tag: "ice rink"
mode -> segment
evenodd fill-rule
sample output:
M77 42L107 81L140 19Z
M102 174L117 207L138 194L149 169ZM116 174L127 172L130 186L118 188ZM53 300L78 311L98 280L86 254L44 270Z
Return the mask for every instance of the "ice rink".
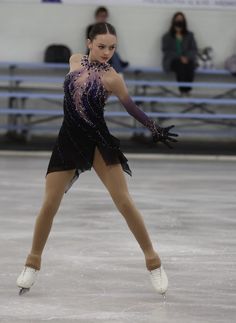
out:
M155 248L159 253L169 279L169 286L166 301L152 287L142 251L123 218L114 206L110 197L94 170L83 173L64 197L54 222L52 230L43 253L42 266L37 281L29 293L19 296L16 280L23 267L25 259L30 249L35 219L42 202L44 187L44 178L50 153L27 154L10 152L0 152L0 198L1 202L0 251L1 267L0 322L20 322L24 323L45 321L62 323L77 322L126 323L175 323L236 322L236 157L226 157L162 156L156 158L143 158L126 154L133 173L132 179L126 175L131 195L142 214Z

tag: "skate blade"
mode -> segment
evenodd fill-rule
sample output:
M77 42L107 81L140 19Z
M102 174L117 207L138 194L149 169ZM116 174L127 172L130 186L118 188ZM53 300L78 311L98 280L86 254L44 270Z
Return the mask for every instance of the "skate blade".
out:
M23 295L24 294L30 290L30 288L21 288L19 292L19 295Z

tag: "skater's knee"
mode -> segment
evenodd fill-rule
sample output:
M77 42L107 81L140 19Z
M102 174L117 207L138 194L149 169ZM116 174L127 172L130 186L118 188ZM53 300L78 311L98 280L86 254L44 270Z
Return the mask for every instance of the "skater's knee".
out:
M124 192L120 191L122 192L116 192L116 193L112 195L112 197L117 207L121 212L125 212L129 210L132 204L132 200L128 192Z
M59 202L52 199L46 199L44 202L42 207L43 213L47 215L48 216L54 216L56 213L59 207Z

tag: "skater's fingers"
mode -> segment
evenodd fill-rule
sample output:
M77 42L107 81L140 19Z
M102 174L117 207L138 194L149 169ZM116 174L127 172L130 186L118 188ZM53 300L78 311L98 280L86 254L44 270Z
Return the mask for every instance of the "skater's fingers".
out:
M179 135L175 133L168 133L168 136L173 136L178 137Z
M176 126L174 125L172 125L165 128L165 129L169 130L168 131L174 127Z

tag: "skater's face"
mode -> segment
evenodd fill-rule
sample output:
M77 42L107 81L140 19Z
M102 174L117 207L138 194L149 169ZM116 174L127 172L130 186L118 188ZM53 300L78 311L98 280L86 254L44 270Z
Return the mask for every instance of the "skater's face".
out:
M104 63L110 60L114 53L116 48L117 42L117 37L113 35L108 33L106 34L101 34L96 36L92 41L88 39L88 47L90 51L89 56L90 60L96 60L102 63Z

